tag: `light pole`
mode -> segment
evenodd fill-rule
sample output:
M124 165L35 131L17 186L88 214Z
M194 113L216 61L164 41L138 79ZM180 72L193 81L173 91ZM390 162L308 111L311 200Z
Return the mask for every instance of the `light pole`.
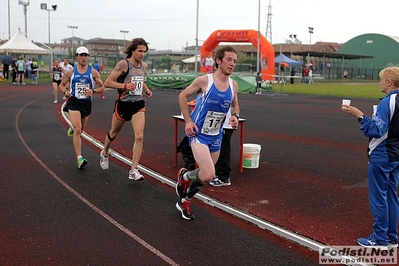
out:
M21 0L18 1L19 5L23 5L24 14L25 18L25 35L27 39L27 6L29 6L29 0L26 2L25 2Z
M123 33L123 45L125 49L125 34L126 34L130 32L127 30L120 30L121 33Z
M261 4L261 0L259 0L258 3L258 24L257 41L257 66L256 70L258 74L259 73L260 59L260 12Z
M8 38L6 39L10 40L11 36L10 25L10 0L8 0Z
M72 36L71 40L72 48L72 58L74 53L73 48L73 38L74 36L73 31L74 29L78 29L78 26L74 26L68 25L66 26L72 30Z
M196 3L196 34L195 43L196 41L195 48L195 74L197 77L198 71L198 31L199 13L199 0L197 0Z
M308 31L310 35L309 49L308 62L309 63L310 63L310 59L311 47L311 36L314 32L313 33L314 29L313 27L308 27Z
M41 10L44 10L48 12L48 41L49 45L51 43L50 32L50 12L52 11L56 11L57 7L57 5L52 5L52 9L48 9L47 7L47 3L41 3L40 8L41 6Z

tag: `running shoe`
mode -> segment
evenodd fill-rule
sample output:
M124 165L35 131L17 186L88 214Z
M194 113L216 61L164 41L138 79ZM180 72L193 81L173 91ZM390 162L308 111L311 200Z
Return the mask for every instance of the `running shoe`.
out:
M86 164L88 163L87 160L82 157L79 157L77 160L77 164L79 169L83 169Z
M67 132L68 137L73 137L74 131L73 127L70 127Z
M398 241L389 240L388 243L388 248L397 248L398 246Z
M176 191L177 195L181 198L185 198L186 196L187 190L190 183L190 181L186 180L184 180L183 176L188 170L184 168L180 168L178 172L178 180L176 184Z
M58 103L58 100L54 100L53 103L56 104Z
M109 163L108 156L106 156L102 153L104 152L102 150L100 153L100 165L102 169L107 170L109 167Z
M129 179L137 181L143 180L144 178L145 177L141 174L140 173L137 168L134 169L129 171Z
M231 181L229 177L226 181L224 181L220 180L216 175L210 182L209 180L209 184L212 186L217 187L225 186L229 186L231 185Z
M382 250L387 250L388 248L388 244L378 243L372 233L372 235L366 238L359 238L357 241L357 243L361 246L371 248L376 248Z
M190 201L182 199L179 199L177 203L176 204L176 208L181 212L182 218L183 218L187 220L191 220L195 219L195 216L191 213L190 202Z

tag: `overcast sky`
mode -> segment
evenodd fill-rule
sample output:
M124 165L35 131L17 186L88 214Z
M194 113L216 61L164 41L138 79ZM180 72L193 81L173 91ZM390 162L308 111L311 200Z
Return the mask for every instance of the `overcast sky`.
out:
M57 10L50 12L50 34L51 42L61 43L61 39L71 37L73 32L67 26L77 26L72 35L85 39L100 37L105 38L123 39L124 35L120 30L126 30L125 39L129 40L136 37L142 37L150 43L150 48L159 50L164 49L180 49L187 44L195 46L196 30L196 6L197 0L95 0L31 0L27 8L28 38L37 41L47 43L49 38L48 27L48 12L40 9L40 3L47 3L49 9L53 5L57 5ZM321 0L271 0L272 16L271 20L272 36L272 43L283 43L292 34L296 34L298 39L304 44L320 41L344 43L359 35L370 33L377 33L394 36L399 36L398 18L399 6L399 0L362 1L338 0L331 1ZM199 44L206 40L213 31L220 29L258 29L258 8L259 0L199 0L199 15L198 34ZM25 18L22 5L18 4L19 0L0 0L0 39L8 39L8 2L10 2L10 27L11 35L17 31L19 26L25 32ZM266 32L267 17L270 0L261 0L260 17L260 31L264 36ZM311 37L308 31L309 25L315 29Z

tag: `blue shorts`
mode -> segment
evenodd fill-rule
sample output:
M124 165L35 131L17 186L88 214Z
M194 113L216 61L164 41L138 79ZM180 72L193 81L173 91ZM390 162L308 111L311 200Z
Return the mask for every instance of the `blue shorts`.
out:
M197 134L193 137L188 137L189 141L189 145L191 146L191 143L198 143L206 145L209 149L211 153L217 152L221 150L222 135L214 136L210 137L206 135L199 133L195 133Z

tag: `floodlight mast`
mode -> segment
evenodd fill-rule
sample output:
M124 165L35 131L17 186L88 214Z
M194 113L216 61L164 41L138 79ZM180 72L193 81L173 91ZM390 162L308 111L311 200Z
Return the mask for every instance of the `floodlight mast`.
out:
M50 12L52 11L56 11L57 7L57 5L52 5L52 9L48 9L47 7L47 3L42 3L40 4L41 10L44 10L48 12L48 41L49 45L51 43L50 32Z
M18 1L19 5L23 5L23 8L25 20L25 36L27 39L27 6L29 6L29 0L27 2L20 0Z

